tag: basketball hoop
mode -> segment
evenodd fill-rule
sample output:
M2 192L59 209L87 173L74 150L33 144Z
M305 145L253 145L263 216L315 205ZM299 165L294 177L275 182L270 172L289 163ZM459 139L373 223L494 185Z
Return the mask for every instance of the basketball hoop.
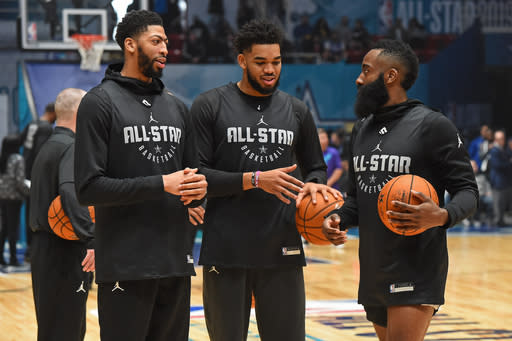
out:
M70 37L79 43L78 49L81 57L81 61L80 70L86 70L96 72L100 71L100 67L101 59L106 39L103 35L93 34L74 34Z

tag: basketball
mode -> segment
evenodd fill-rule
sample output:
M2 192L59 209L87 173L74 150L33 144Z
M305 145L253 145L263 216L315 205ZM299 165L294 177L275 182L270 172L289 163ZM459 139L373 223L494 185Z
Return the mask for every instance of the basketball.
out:
M48 222L53 232L58 236L64 239L71 240L77 240L79 239L74 230L69 218L65 213L62 207L61 198L59 194L52 202L48 210ZM89 213L93 222L95 222L95 216L94 207L88 206Z
M316 192L316 204L313 204L311 195L309 194L304 197L296 211L296 226L300 234L310 243L320 245L327 245L332 243L322 234L322 225L324 220L324 216L328 214L332 210L340 208L344 202L341 196L337 199L330 193L328 193L328 201L326 202L320 192Z
M392 203L393 200L399 201L413 205L417 205L421 203L416 197L412 195L411 190L420 192L429 197L437 204L439 204L438 196L433 186L425 179L419 176L410 174L405 174L391 179L382 189L379 194L378 201L378 213L381 220L388 229L400 235L411 236L419 234L425 231L425 228L409 229L397 229L389 219L386 212L390 210L399 211Z

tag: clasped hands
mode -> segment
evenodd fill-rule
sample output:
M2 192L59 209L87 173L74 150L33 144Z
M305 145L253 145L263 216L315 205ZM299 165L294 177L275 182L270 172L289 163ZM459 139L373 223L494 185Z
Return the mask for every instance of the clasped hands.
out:
M184 205L188 205L194 200L200 200L207 194L207 182L205 176L197 173L198 169L196 168L188 168L188 167L183 170L164 175L162 176L164 185L164 190L169 193L179 196Z

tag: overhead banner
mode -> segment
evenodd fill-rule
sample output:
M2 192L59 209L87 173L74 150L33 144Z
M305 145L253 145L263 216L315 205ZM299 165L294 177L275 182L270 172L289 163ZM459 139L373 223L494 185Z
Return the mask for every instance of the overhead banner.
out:
M379 0L378 14L380 33L384 33L392 24L395 18L401 18L405 27L412 18L416 18L425 28L429 32L433 34L461 34L474 24L477 19L481 22L484 32L512 32L512 0Z

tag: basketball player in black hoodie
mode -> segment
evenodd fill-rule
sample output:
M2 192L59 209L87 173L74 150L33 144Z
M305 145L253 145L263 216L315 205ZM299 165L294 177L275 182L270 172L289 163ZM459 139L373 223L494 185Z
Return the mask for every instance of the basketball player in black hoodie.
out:
M411 48L401 41L385 40L380 42L364 57L361 73L355 82L359 88L355 106L356 114L361 118L353 128L350 153L349 184L345 204L338 210L331 212L324 222L323 232L335 245L345 240L341 230L354 226L359 226L360 242L360 280L358 300L365 308L368 318L374 325L380 341L423 340L432 317L440 305L444 303L444 292L448 267L446 230L472 213L477 206L478 192L468 155L456 128L444 115L427 107L417 100L408 99L406 93L416 79L418 71L418 60ZM429 181L435 188L440 199L439 206L419 191L412 193L423 202L417 206L394 201L397 211L389 211L388 215L394 223L404 229L420 227L429 228L417 236L404 236L393 233L382 224L377 212L377 200L380 189L393 177L407 173L418 175ZM452 199L445 206L443 201L445 189Z
M124 64L110 65L101 84L89 91L82 101L78 113L75 161L75 175L77 195L82 204L96 206L96 280L98 284L98 303L101 340L188 340L190 308L190 275L194 274L193 261L189 244L191 230L188 225L187 206L198 206L206 193L205 177L197 173L198 159L194 135L186 106L164 87L159 78L166 63L168 41L160 18L157 13L142 10L129 12L117 27L116 40L124 52Z
M259 333L263 341L274 340L305 341L305 301L303 271L305 261L301 240L295 225L293 199L298 204L305 194L320 192L326 197L327 191L341 197L340 193L326 185L326 169L313 118L306 105L297 99L277 89L281 68L281 31L275 26L265 21L253 21L242 27L234 41L239 64L243 71L242 80L202 93L194 102L191 109L197 133L201 170L206 176L209 186L200 261L203 266L203 296L206 322L211 341L244 341L247 336L252 297L254 294ZM298 180L297 164L300 169L303 181Z

